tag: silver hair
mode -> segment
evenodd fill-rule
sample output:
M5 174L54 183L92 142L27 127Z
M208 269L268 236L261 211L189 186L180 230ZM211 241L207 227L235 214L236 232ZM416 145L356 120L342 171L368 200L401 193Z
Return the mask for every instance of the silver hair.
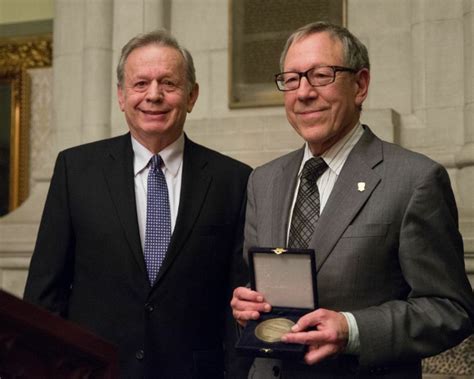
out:
M284 71L284 63L290 46L295 42L313 34L327 32L332 38L336 38L342 43L343 51L344 66L357 70L364 68L370 69L370 65L368 53L366 46L356 37L345 28L341 26L326 22L320 21L308 24L300 28L291 34L286 43L280 57L280 67L281 71Z
M196 83L196 77L193 59L189 51L181 46L179 44L175 38L166 30L157 30L146 33L137 35L128 42L122 49L120 58L117 67L117 80L119 86L123 86L125 62L132 51L138 48L154 44L160 46L164 46L176 49L183 57L185 63L187 84L189 92L193 89Z

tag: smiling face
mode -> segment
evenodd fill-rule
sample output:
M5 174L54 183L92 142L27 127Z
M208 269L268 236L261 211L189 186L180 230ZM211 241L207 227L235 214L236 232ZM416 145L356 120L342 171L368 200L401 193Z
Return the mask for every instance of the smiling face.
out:
M299 89L285 92L284 96L287 118L293 127L309 145L313 155L319 155L323 153L350 131L356 124L360 115L360 106L366 97L370 76L367 69L362 69L356 74L348 72L338 72L334 83L320 87L311 87L306 78L302 78ZM307 36L293 42L288 51L284 63L284 71L304 72L313 67L323 65L344 66L343 47L340 41L331 37L326 31Z
M137 48L130 53L125 62L123 83L118 84L118 99L120 108L124 113L132 136L150 151L156 153L175 141L182 133L187 113L191 112L198 96L198 88L197 84L190 90L187 82L184 58L178 50L170 47L152 44Z

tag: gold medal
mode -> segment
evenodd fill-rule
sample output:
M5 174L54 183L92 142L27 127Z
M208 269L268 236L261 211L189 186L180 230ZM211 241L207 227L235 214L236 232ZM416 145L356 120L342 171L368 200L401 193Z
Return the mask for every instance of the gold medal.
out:
M269 319L262 322L256 327L255 332L256 337L261 340L269 343L280 342L283 335L291 331L291 327L296 324L294 322L288 319L284 318L272 318L274 319Z

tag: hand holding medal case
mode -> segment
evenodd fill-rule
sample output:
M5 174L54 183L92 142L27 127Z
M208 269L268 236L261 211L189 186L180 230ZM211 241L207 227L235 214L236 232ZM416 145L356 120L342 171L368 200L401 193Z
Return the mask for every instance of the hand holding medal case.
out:
M236 350L241 354L245 355L286 359L302 359L306 350L306 345L285 343L281 342L281 336L289 332L291 328L301 316L317 308L317 288L315 258L314 250L308 249L255 248L249 248L249 265L251 281L251 288L263 294L266 301L272 305L271 313L262 313L259 319L248 321L236 346Z

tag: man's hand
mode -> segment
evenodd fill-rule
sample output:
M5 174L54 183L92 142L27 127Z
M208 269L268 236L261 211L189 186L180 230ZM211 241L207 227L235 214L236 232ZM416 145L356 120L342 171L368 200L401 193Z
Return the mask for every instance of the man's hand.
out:
M287 334L282 337L283 342L304 344L308 345L308 350L305 356L306 363L310 365L317 363L329 357L334 356L342 352L346 347L348 340L348 325L345 317L340 313L324 309L319 309L305 315L298 320L297 324L292 327L292 332Z
M271 305L265 302L263 295L248 288L243 287L239 287L234 290L232 299L230 304L233 311L233 316L238 323L242 326L245 326L248 320L255 320L260 317L260 313L271 311Z

